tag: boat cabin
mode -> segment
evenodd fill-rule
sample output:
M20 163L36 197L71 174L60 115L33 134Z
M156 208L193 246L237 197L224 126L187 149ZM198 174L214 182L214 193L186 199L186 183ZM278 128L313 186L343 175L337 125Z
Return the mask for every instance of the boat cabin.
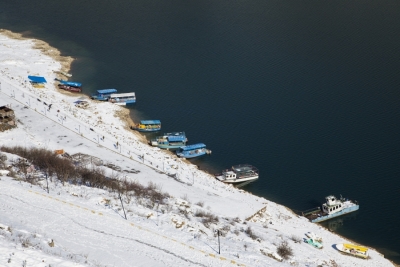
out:
M342 210L343 208L343 202L340 200L336 199L336 197L332 195L326 197L326 203L323 204L322 207L323 212L330 214L338 212Z
M225 180L236 180L237 178L237 174L233 171L226 170L228 171L223 171L223 176Z
M198 143L198 144L189 145L180 147L178 151L176 153L179 157L190 158L201 156L207 154L211 154L211 151L207 149L206 150L206 145L202 143Z
M114 93L110 95L108 101L110 101L110 102L122 105L127 105L136 103L136 97L134 92L130 92L132 93L120 93L114 94Z
M115 89L100 89L102 90L97 90L97 94L93 94L91 97L91 99L103 101L107 101L109 99L110 95L115 93L118 91Z
M160 120L141 120L140 123L132 127L131 128L138 131L149 132L159 131L161 128L161 124Z

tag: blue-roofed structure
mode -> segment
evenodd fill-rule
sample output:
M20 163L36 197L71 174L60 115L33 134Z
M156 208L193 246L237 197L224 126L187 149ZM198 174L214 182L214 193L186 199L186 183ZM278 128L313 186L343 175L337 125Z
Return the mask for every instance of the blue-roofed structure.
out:
M196 144L185 146L180 147L178 151L176 153L179 157L188 158L192 158L202 156L207 154L211 154L211 150L206 149L206 145L202 143L198 143Z
M101 89L96 91L98 92L96 93L101 94L110 94L115 93L118 91L115 89Z
M185 132L173 132L169 133L164 133L164 135L160 136L158 136L150 141L151 146L156 146L160 148L167 149L177 149L181 147L186 145L187 141L186 137Z
M101 90L97 90L97 94L93 94L91 97L91 99L102 101L108 101L111 96L111 94L113 94L117 93L117 90L115 89L99 89Z
M167 136L168 141L171 142L175 142L184 141L186 140L186 136L182 135L178 135L176 136Z
M197 149L205 148L206 146L206 145L202 143L198 143L198 144L189 145L181 147L181 148L183 151L187 151Z
M60 82L60 84L61 84L74 87L81 88L82 84L77 82L72 82L63 80L56 78L54 79Z
M28 78L31 82L36 83L47 83L46 79L44 77L38 76L28 76Z

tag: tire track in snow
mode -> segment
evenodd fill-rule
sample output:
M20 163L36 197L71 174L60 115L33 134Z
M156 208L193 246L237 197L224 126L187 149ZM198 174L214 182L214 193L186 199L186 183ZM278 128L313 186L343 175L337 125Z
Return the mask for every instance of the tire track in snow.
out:
M137 239L119 235L117 235L103 231L95 229L80 223L72 218L61 212L56 211L46 208L37 206L23 200L14 196L12 196L4 194L0 194L1 195L14 199L25 204L39 209L48 211L62 216L68 219L77 225L88 230L99 233L104 235L113 236L113 237L127 240L136 242L149 247L156 249L172 256L180 259L185 262L195 265L206 267L208 267L209 266L202 264L204 263L195 262L166 249L160 247ZM39 195L41 194L36 192L28 190L31 192ZM156 260L160 261L160 259L158 258L152 257ZM9 206L6 207L11 209L14 209ZM143 231L141 228L138 229ZM172 265L170 266L174 266L176 265ZM53 197L50 198L54 199ZM3 203L2 206L4 205ZM77 205L72 205L75 206Z

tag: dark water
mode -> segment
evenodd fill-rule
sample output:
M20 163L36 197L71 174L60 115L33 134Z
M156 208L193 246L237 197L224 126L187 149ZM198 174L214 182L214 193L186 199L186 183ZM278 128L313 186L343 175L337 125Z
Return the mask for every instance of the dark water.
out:
M400 183L400 106L400 4L399 0L333 1L194 1L136 0L36 1L0 0L0 27L24 33L28 36L44 39L67 55L77 58L72 67L73 80L83 82L85 91L89 94L97 89L116 88L121 92L136 91L138 102L131 115L136 119L161 119L164 131L185 131L191 143L204 142L213 150L213 155L193 161L211 173L234 164L249 163L260 168L261 178L244 189L297 210L302 210L316 206L329 194L339 194L359 201L361 208L357 213L324 225L353 240L382 250L388 258L400 263L400 229L399 225Z

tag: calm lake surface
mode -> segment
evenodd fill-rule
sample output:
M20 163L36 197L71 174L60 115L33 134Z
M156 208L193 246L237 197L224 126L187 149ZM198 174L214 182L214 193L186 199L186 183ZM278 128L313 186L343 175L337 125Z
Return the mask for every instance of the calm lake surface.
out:
M400 229L399 225L400 181L400 4L399 0L363 1L268 1L262 0L240 1L119 0L53 1L0 0L0 27L44 40L76 60L72 67L73 81L83 82L85 93L90 94L98 89L115 88L122 92L136 91L137 103L131 113L134 119L158 119L162 121L163 132L185 131L191 143L203 142L213 151L212 155L192 161L212 173L235 164L248 163L259 167L261 178L243 188L253 193L297 210L303 210L317 206L330 194L357 200L360 204L360 210L354 214L323 224L332 230L357 242L377 248L389 258L400 264Z

